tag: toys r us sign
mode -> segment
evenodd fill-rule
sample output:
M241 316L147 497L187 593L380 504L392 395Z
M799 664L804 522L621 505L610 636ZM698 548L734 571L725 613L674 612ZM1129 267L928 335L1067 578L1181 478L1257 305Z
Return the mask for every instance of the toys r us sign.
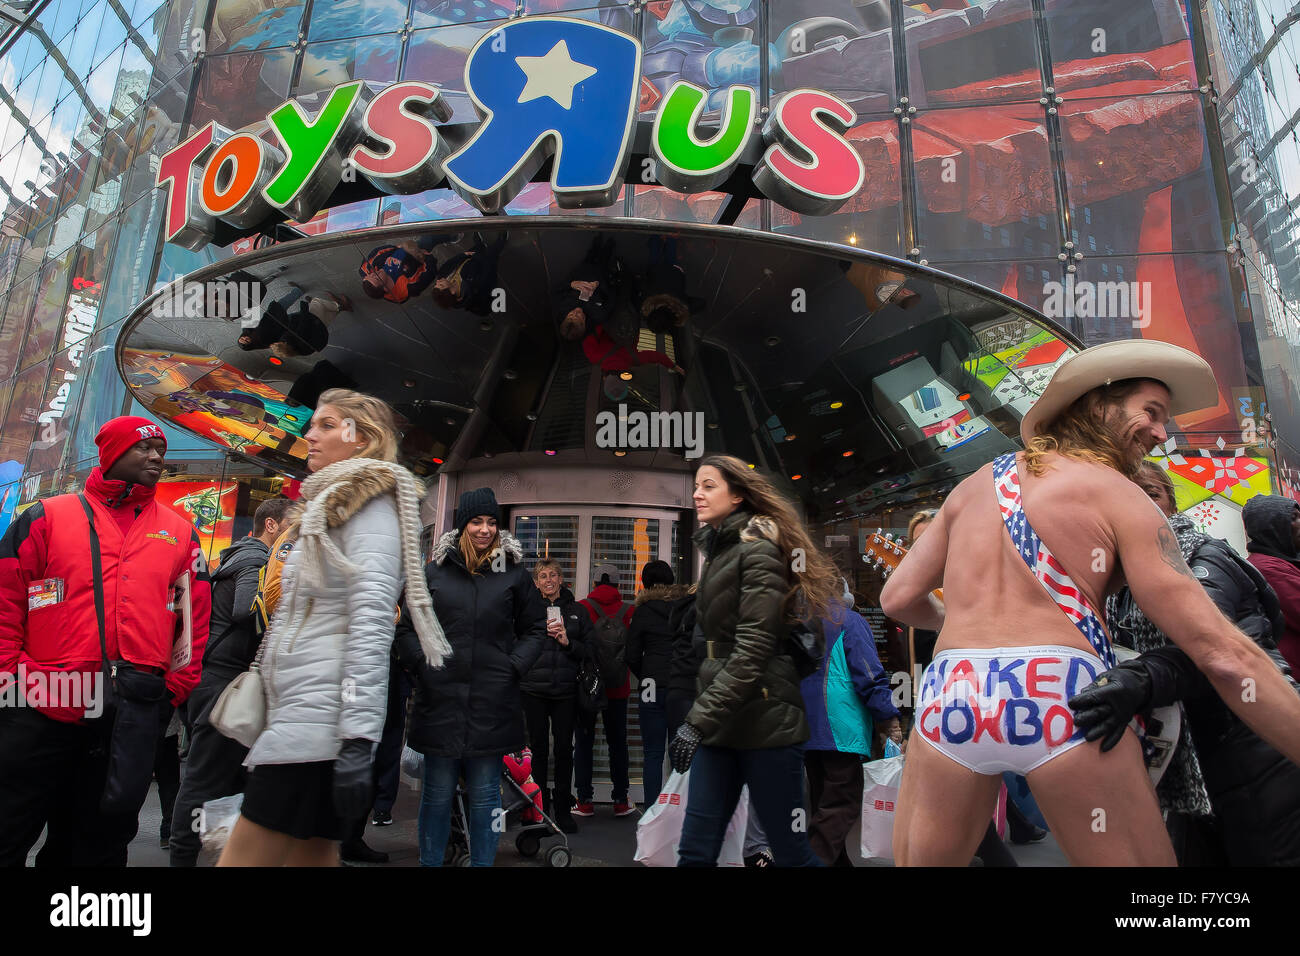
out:
M168 189L167 241L195 249L212 242L218 220L240 229L254 229L278 213L302 222L326 206L348 163L379 192L404 195L446 185L484 213L499 212L554 154L551 188L562 209L612 205L621 191L634 135L642 52L637 40L598 23L542 15L511 21L484 35L471 50L465 68L465 86L481 121L469 139L454 152L435 124L449 122L453 112L435 85L407 79L378 92L359 80L329 90L313 118L295 101L286 102L266 115L276 143L248 131L230 131L211 121L162 157L156 183ZM712 190L736 173L753 138L761 135L765 150L751 172L756 189L779 204L808 215L829 215L860 190L866 173L861 158L842 135L857 121L854 111L834 95L810 88L790 91L777 98L760 132L756 128L758 96L750 86L730 86L719 128L705 140L697 132L708 92L684 80L671 87L654 120L650 149L659 182L683 193Z

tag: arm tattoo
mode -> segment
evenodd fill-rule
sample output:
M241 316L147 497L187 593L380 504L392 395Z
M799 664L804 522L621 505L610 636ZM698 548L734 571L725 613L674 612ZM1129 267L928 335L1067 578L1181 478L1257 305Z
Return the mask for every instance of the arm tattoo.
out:
M1187 577L1195 579L1190 569L1182 556L1176 537L1171 528L1163 526L1157 531L1157 536L1161 559L1174 570Z

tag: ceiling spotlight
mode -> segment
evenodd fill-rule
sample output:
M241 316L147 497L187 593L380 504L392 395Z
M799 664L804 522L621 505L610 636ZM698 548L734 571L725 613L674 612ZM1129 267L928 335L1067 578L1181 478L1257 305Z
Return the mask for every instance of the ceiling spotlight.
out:
M859 240L855 233L849 235L848 239L848 243L855 246L857 245Z
M964 402L969 401L971 396L969 392L961 394L957 396L957 400Z
M748 463L748 468L751 469L755 469L756 465L752 463Z
M430 460L437 465L441 465L444 463L444 459L435 457Z
M720 426L715 422L709 422L706 426L710 429L716 429Z
M784 441L791 441L795 440L797 436L792 433L790 433L785 436Z
M624 450L616 450L613 454L617 457L623 457L628 453Z
M853 450L848 450L842 453L842 457L850 457L854 454Z
M791 481L796 481L802 479L803 476L800 474L796 474L791 476Z
M493 327L493 323L489 320L485 319L480 322L479 326L480 330L485 332L491 331Z
M557 454L556 450L550 449L546 449L544 453L548 456L554 456Z
M739 382L734 383L734 389L739 392L742 392L746 390L746 386L744 382Z
M411 388L415 387L416 383L415 379L411 378L407 378L402 381L403 386L407 388Z
M624 381L629 381L633 379L633 374L629 371L625 370L619 374L619 378Z
M774 335L766 338L765 340L765 344L770 347L774 347L782 343L780 337Z
M517 371L513 369L506 369L503 373L503 377L507 380L515 381L518 377Z
M448 416L443 419L446 425L452 426L456 425L456 418Z
M531 422L537 421L539 416L536 412L530 412L526 414L526 419Z
M268 359L269 363L275 366L279 366L283 364L281 359L276 356L269 356Z
M843 407L843 401L837 401L830 403L829 408L833 410L837 410Z

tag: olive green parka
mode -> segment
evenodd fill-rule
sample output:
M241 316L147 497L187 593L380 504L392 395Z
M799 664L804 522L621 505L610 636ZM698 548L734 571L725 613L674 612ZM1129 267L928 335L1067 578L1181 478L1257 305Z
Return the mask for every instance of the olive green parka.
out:
M746 750L787 746L805 742L811 736L794 661L783 651L788 625L782 605L790 585L791 559L779 548L776 522L742 508L725 517L717 530L705 525L692 538L706 557L697 589L697 627L694 642L696 656L701 661L695 702L685 720L701 732L705 745Z

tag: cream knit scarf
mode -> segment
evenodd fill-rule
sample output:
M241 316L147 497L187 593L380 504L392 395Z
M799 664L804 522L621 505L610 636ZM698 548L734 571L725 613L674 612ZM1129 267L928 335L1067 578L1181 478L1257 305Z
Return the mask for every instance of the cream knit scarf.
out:
M295 548L300 550L298 572L309 581L321 581L325 560L350 576L358 570L338 548L328 533L328 527L340 525L375 496L390 492L395 495L398 510L406 604L425 656L430 666L437 669L452 652L435 612L425 578L419 548L421 528L419 506L425 494L425 488L408 470L394 463L369 458L350 458L327 466L309 477L301 486L302 509Z

